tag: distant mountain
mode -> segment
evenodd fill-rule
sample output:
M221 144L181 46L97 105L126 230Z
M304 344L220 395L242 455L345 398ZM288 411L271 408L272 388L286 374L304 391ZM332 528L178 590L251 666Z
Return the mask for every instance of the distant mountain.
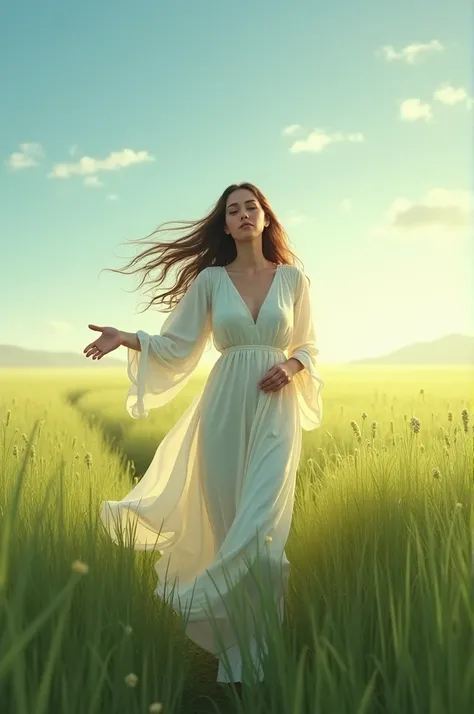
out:
M470 365L474 367L474 336L455 334L451 334L429 342L420 342L405 346L386 355L372 358L367 358L351 362L348 364L407 365Z
M78 354L70 352L53 352L27 349L9 345L0 345L0 368L84 368L93 367L94 369L107 367L108 368L115 367L124 369L126 366L126 361L116 359L108 355L104 358L100 360L92 360L92 358L88 358L83 354Z
M386 355L352 361L346 364L357 365L367 364L382 365L470 365L474 367L474 336L453 334L428 342L422 342L408 345ZM9 345L0 345L0 368L89 368L125 368L128 363L124 360L117 359L108 355L103 359L98 361L86 358L84 354L51 352L27 349Z

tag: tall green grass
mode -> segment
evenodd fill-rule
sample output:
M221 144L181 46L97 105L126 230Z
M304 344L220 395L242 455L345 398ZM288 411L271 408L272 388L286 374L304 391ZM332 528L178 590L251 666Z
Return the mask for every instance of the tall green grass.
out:
M0 711L9 714L80 714L162 711L169 714L211 712L358 714L466 714L474 710L474 612L471 573L471 493L473 473L473 435L468 372L460 370L404 370L336 368L326 370L325 419L322 429L305 435L291 534L286 549L292 568L283 628L278 626L269 593L261 582L264 613L257 636L267 643L264 684L246 687L241 700L223 691L216 683L217 661L187 640L179 617L153 595L155 553L140 553L113 545L99 527L98 510L101 500L120 498L143 473L159 441L192 398L196 383L171 406L153 413L145 422L133 422L124 411L125 381L111 374L105 382L89 375L61 376L0 374ZM138 467L134 454L145 452Z

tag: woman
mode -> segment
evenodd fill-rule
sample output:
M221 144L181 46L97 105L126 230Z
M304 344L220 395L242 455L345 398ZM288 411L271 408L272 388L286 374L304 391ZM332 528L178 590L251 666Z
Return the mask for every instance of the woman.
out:
M241 641L227 613L236 591L258 612L257 594L252 577L252 564L264 557L272 579L273 596L281 618L290 567L284 551L291 523L296 473L301 451L301 428L310 430L321 426L323 382L316 367L317 350L307 280L302 270L296 267L283 229L262 192L250 183L228 186L209 215L192 225L192 230L174 243L157 243L131 261L131 265L147 254L155 256L145 267L145 273L162 264L161 282L174 264L185 262L175 286L158 299L173 308L158 335L122 332L112 327L88 326L102 335L83 350L87 357L98 360L121 345L128 347L128 373L131 383L126 405L131 418L145 418L150 410L167 404L182 388L198 364L210 335L220 355L198 397L160 444L149 467L139 483L122 500L103 503L101 519L116 543L120 532L133 530L132 543L135 549L157 549L163 555L155 567L158 575L157 595L164 597L173 578L171 604L179 613L187 612L186 634L199 645L219 658L217 681L243 682ZM252 635L249 644L253 663L262 679L257 642Z

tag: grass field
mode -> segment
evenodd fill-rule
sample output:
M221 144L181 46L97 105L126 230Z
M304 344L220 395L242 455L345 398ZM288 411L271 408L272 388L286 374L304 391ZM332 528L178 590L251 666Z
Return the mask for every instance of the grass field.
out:
M160 441L192 399L200 383L193 381L171 405L151 413L146 421L133 421L125 411L127 376L115 370L48 371L4 370L0 374L0 711L4 714L107 714L231 712L306 714L465 714L474 711L474 612L471 573L471 497L473 473L472 370L451 368L324 367L324 423L320 429L306 434L298 478L293 524L286 551L292 567L284 628L271 630L264 685L247 690L239 700L216 684L217 661L183 636L180 619L153 595L156 553L140 553L113 545L97 524L100 501L122 498L146 469Z

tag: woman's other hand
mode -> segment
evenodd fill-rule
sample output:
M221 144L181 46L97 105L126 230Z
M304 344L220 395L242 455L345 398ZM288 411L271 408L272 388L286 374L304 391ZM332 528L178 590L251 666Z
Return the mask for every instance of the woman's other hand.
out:
M278 391L288 384L292 379L294 374L305 368L296 358L290 358L284 362L273 366L256 386L264 392L273 392Z

